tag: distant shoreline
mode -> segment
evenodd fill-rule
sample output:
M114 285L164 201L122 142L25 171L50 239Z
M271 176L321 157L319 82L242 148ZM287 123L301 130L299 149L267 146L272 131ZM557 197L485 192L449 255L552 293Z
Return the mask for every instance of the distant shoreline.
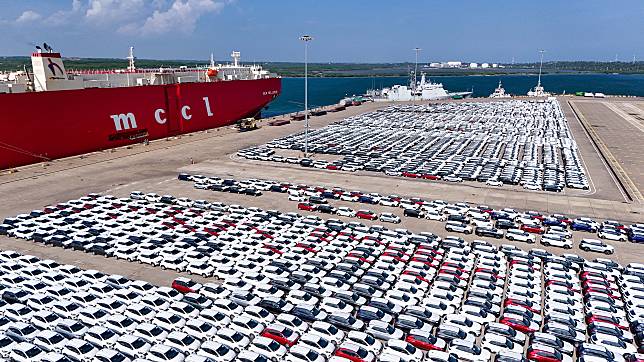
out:
M539 73L523 73L518 72L514 73L500 73L478 74L473 73L461 74L456 73L438 74L434 74L426 73L427 76L432 78L441 77L487 77L502 76L506 77L521 76L532 76L537 77ZM336 78L363 78L367 79L376 78L380 79L381 78L408 78L408 75L315 75L309 74L308 78L327 78L331 79ZM558 72L542 73L542 76L565 75L599 75L612 76L610 75L619 76L635 76L639 75L644 76L644 73L607 73L595 72L573 71L569 71L565 72ZM281 77L291 79L304 78L304 75L281 75Z

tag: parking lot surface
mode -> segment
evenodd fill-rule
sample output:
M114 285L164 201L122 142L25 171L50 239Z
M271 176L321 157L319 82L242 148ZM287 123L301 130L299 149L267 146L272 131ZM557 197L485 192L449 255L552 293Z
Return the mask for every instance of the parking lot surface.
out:
M129 278L83 269L9 251L0 251L1 279L14 285L3 290L5 335L3 355L17 361L24 354L35 360L113 358L124 361L143 357L152 361L217 360L261 361L265 359L295 361L353 360L370 361L400 358L412 361L441 361L447 359L481 361L529 358L534 361L545 355L562 361L601 354L616 359L636 353L640 341L626 330L643 328L644 304L640 299L644 269L643 264L630 264L625 268L604 257L590 261L571 254L561 258L536 248L527 252L509 244L498 247L484 240L466 241L458 236L409 231L315 216L133 191L128 197L93 194L4 220L2 232L25 243L41 243L54 248L71 249L130 260L222 279L224 284L200 284L185 278L174 279L172 288L155 286ZM251 180L257 200L265 183ZM189 185L197 179L188 175L183 183ZM213 178L213 185L231 182Z
M60 361L59 351L71 358L91 360L93 353L132 359L169 360L158 353L192 361L219 360L264 361L268 359L295 361L342 361L356 353L366 360L468 360L493 361L499 353L514 361L523 361L510 350L536 361L543 356L561 361L599 355L628 358L641 347L644 313L641 264L644 256L639 243L600 239L596 232L570 231L571 237L558 241L572 248L543 245L539 234L532 243L447 230L448 221L409 217L400 206L361 203L340 198L327 200L329 207L371 211L375 215L391 214L381 221L321 213L320 209L303 210L300 204L312 201L307 193L305 201L290 201L288 192L263 191L261 196L195 188L197 182L177 180L179 171L236 180L261 179L368 194L397 195L402 199L420 198L432 204L422 211L433 214L437 200L444 200L448 209L463 201L476 220L478 205L517 209L516 227L532 228L528 219L560 213L571 219L588 216L611 230L643 222L641 204L625 203L617 188L600 180L614 181L580 128L563 108L589 178L590 190L556 193L528 192L518 188L498 188L478 182L447 183L361 171L352 172L304 168L292 164L239 159L237 151L301 131L302 122L243 133L225 129L88 155L23 168L0 176L0 221L22 214L10 236L0 234L0 249L18 251L0 253L3 288L3 326L13 326L0 357L19 359L19 351L37 351L32 345L36 333L53 342L49 329L65 336L55 347L41 342L38 348L52 350L52 360ZM91 289L101 303L88 296L89 284L110 278L18 255L28 255L126 277L109 281L127 287L121 292ZM374 103L310 119L315 130L343 119L389 106ZM64 325L35 322L31 315L47 316L52 311L83 331L64 334ZM580 249L582 239L597 239L615 250L611 255ZM187 282L173 283L179 294L167 290L176 278L187 276L210 287L193 286L198 295L185 296ZM119 344L93 339L88 329L110 328ZM73 308L90 309L101 318L81 317ZM88 344L86 357L73 349ZM285 157L302 157L301 152L289 150ZM140 305L155 300L151 313ZM314 155L312 159L336 160L328 156ZM33 324L31 332L20 320Z
M638 202L643 202L644 182L644 162L641 156L644 149L641 139L644 134L644 111L641 107L643 102L624 100L620 101L588 100L575 100L571 103L579 110L580 116L584 118L597 136L602 144L606 146L609 159L614 162L616 168L621 172L627 187L634 188L631 192Z
M520 185L523 189L561 192L565 189L590 190L590 185L583 162L577 151L577 146L559 102L553 98L547 101L466 102L423 105L395 105L373 112L352 117L309 134L299 133L271 141L264 147L254 147L239 151L237 155L248 159L297 164L306 167L350 171L365 170L395 176L452 182L475 181L498 187ZM306 150L319 155L317 159L288 157L275 150ZM326 155L341 155L340 159L332 160L319 159Z

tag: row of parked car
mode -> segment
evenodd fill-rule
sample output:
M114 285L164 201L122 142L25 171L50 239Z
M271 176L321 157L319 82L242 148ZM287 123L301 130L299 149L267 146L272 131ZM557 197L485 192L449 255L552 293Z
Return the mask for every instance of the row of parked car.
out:
M548 275L564 282L593 273L629 283L629 287L618 286L620 293L634 297L627 299L613 293L609 296L629 305L621 321L637 332L644 317L641 300L644 265L631 265L625 268L610 260L587 261L571 254L561 258L537 249L526 252L509 245L498 248L482 240L467 243L460 238L344 222L338 220L218 204L181 206L175 203L162 203L158 194L133 195L136 199L94 194L17 217L15 231L36 226L46 231L45 222L60 231L97 229L113 221L123 228L97 234L105 244L132 242L134 254L158 244L174 245L173 253L205 258L203 263L213 268L224 283L197 284L187 279L176 279L171 289L63 265L11 252L0 253L7 260L1 264L4 306L1 310L6 319L10 355L18 349L17 342L38 360L44 346L36 346L33 337L46 329L63 335L68 325L70 332L60 346L63 355L86 361L106 349L115 357L107 360L142 358L153 361L214 360L266 361L270 360L309 361L339 360L366 361L422 361L493 360L501 361L550 360L533 351L534 341L515 342L512 338L527 319L536 316L534 292L545 287L536 283L534 270L548 264ZM93 323L98 323L103 336L119 335L114 347L87 334ZM166 222L169 213L174 224L155 236L132 231L137 227L147 231ZM544 329L540 329L551 341L565 340L574 345L581 357L581 344ZM34 325L35 313L44 311L47 315L42 325ZM43 243L58 234L43 235L33 233L32 240L42 237ZM583 339L593 346L605 347L602 340ZM639 361L639 356L630 353L621 357ZM69 321L52 324L48 321L58 317ZM132 224L133 218L151 225ZM91 306L90 315L80 313ZM592 311L599 308L603 306L594 302ZM161 261L172 257L166 252Z
M545 215L535 211L527 211L523 212L508 208L496 210L484 205L473 206L467 203L452 203L442 200L427 200L416 197L407 198L396 195L384 195L359 191L347 191L341 188L331 188L299 184L295 185L285 182L253 179L245 180L225 179L183 173L178 176L180 180L193 181L196 188L203 189L219 190L222 185L232 185L239 189L251 189L258 193L265 191L288 194L288 200L298 202L299 210L314 211L341 216L395 223L401 223L401 218L392 212L377 213L367 208L355 210L348 207L334 207L328 202L335 200L353 202L367 205L378 205L403 209L403 216L444 222L447 231L497 238L530 243L534 243L538 240L543 245L570 249L574 247L572 237L574 231L595 234L599 239L624 242L644 242L644 224L627 224L612 220L597 221L586 217L572 218L562 214ZM614 247L601 240L585 237L580 246L582 250L610 254L614 253Z
M510 102L432 104L409 108L396 106L352 117L308 133L308 148L311 153L343 156L335 161L315 160L307 158L284 157L275 153L274 149L304 150L307 136L302 132L271 141L264 146L255 146L239 151L238 156L250 159L291 163L324 169L350 171L364 170L384 173L391 176L401 176L434 180L440 179L450 182L473 181L484 182L491 186L520 185L529 190L561 191L565 188L590 189L583 165L577 153L577 147L558 101L536 102L518 100Z

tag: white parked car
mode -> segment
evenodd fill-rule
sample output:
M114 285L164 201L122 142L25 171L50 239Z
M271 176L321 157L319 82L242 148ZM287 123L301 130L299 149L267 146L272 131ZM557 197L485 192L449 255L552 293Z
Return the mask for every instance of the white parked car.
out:
M15 345L9 355L9 360L17 362L29 362L38 360L47 353L37 346L33 344L26 342L21 342Z
M318 333L306 333L301 336L296 345L297 346L302 346L311 349L324 356L328 358L333 354L335 350L336 342L327 338L326 338Z
M448 351L457 356L461 360L476 362L485 362L489 361L491 357L491 353L487 350L482 348L471 342L459 340L453 340L450 345Z
M535 235L524 231L519 229L508 229L506 233L506 237L508 240L525 242L528 243L535 243Z
M387 344L381 353L385 354L390 354L394 356L400 357L404 361L415 362L419 362L423 360L423 352L414 346L407 342L401 340L391 339L387 341Z
M481 344L482 348L487 350L492 353L498 353L502 351L507 351L521 353L523 352L523 345L514 342L507 337L498 334L492 333L485 333L482 339L482 343Z
M443 213L436 210L427 210L425 214L425 218L429 220L440 221L442 222L447 220L447 216Z
M327 360L323 355L312 349L301 345L297 345L292 347L291 347L287 355L283 359L289 362L323 362Z
M281 360L287 352L286 348L275 340L263 336L259 336L254 338L252 343L250 345L248 350L261 354L267 357L273 361L277 360Z
M455 232L463 233L468 234L472 234L473 230L472 227L463 223L455 221L448 221L445 225L445 230Z
M356 213L355 211L347 207L340 207L336 210L336 214L340 216L351 217L355 217Z
M499 181L495 179L488 179L485 184L489 186L500 187L501 187L504 185L503 182Z
M401 221L400 217L394 214L385 212L386 213L381 213L379 217L379 220L383 222L388 222L397 224L401 222Z
M574 246L572 240L564 238L550 238L546 236L548 235L543 235L540 242L543 245L547 246L551 246L560 247L566 249L570 249Z
M181 351L176 348L169 346L165 344L157 344L152 346L144 359L154 362L181 362L185 360L185 355Z
M590 251L603 253L608 255L614 253L614 247L607 244L600 240L594 239L582 239L579 245L579 249L586 251Z
M626 242L628 239L626 235L615 229L602 228L598 233L598 238L614 241Z

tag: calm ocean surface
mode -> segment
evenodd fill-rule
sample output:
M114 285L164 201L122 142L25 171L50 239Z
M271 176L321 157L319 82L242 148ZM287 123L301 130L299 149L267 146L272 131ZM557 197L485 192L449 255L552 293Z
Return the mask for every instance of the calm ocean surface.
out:
M578 91L597 92L608 94L631 95L644 96L644 75L575 74L555 74L542 76L542 83L546 91L558 93L573 93ZM327 105L336 103L345 96L358 95L373 87L379 88L399 84L407 84L408 79L404 77L378 78L361 77L354 78L309 78L309 103L310 107ZM466 91L474 89L474 97L486 97L493 92L500 79L506 91L511 94L525 95L529 89L536 85L537 77L525 75L500 75L498 76L439 76L431 78L432 82L441 82L448 91ZM304 78L283 78L282 83L282 94L263 113L264 117L299 111L304 108Z

